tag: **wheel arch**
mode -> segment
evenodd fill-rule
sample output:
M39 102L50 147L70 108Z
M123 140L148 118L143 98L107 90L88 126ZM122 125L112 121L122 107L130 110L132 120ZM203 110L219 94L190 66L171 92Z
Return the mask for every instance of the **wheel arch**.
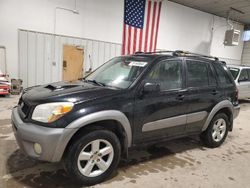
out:
M98 130L103 129L111 131L116 134L121 144L122 150L122 154L126 156L127 154L128 148L131 147L132 143L132 133L130 123L126 116L122 113L123 112L112 110L108 110L110 111L102 111L87 115L76 120L69 124L66 128L75 130L74 134L71 137L67 143L64 150L64 155L67 150L68 146L77 139L85 134L86 134L94 130Z
M202 132L204 132L208 127L214 116L218 114L219 113L224 113L228 116L230 125L230 129L228 130L232 131L233 125L233 107L232 103L228 100L224 100L222 101L216 105L215 106L211 111L208 116L204 125L202 129Z

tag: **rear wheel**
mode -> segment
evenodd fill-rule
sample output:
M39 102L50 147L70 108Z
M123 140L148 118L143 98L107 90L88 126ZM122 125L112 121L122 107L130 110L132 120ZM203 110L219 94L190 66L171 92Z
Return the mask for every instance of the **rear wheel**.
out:
M213 118L209 125L209 126L206 131L201 134L201 138L203 142L204 142L206 146L213 148L220 146L225 140L227 136L229 128L229 122L228 117L227 115L223 113L219 113Z
M121 148L120 143L116 135L112 132L104 130L96 130L84 136L71 145L68 150L67 156L65 160L65 166L70 176L71 176L79 182L85 185L93 185L99 183L103 181L112 174L112 173L116 168L119 162L120 158Z

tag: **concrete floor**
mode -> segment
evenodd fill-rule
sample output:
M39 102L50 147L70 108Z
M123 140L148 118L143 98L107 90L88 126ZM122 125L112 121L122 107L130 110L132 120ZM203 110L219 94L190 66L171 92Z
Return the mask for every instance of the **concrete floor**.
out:
M209 149L202 146L198 138L186 138L172 141L147 150L137 151L131 152L128 162L121 162L120 166L112 178L101 184L93 187L162 187L203 187L228 187L245 187L250 187L250 105L250 101L242 101L240 116L236 119L234 131L230 133L225 143L219 148L213 149ZM62 168L61 164L51 164L34 160L21 154L17 146L12 132L10 116L12 107L16 105L18 98L12 96L8 98L4 97L0 97L0 188L27 187L42 187L46 188L55 187L79 187L71 180L67 176Z

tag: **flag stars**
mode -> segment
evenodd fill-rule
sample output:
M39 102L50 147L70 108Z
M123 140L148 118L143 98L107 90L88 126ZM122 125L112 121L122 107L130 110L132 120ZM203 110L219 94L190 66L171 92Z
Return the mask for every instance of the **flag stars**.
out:
M145 1L147 0L125 0L125 23L130 25L134 27L141 28L143 28L144 17Z

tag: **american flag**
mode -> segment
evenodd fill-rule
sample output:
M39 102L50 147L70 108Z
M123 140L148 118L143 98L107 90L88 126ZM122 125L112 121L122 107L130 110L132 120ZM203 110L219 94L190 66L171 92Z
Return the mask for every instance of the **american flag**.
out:
M123 35L122 53L123 55L136 53L136 51L145 52L149 52L156 51L158 32L160 17L162 2L162 0L125 0L124 16Z

